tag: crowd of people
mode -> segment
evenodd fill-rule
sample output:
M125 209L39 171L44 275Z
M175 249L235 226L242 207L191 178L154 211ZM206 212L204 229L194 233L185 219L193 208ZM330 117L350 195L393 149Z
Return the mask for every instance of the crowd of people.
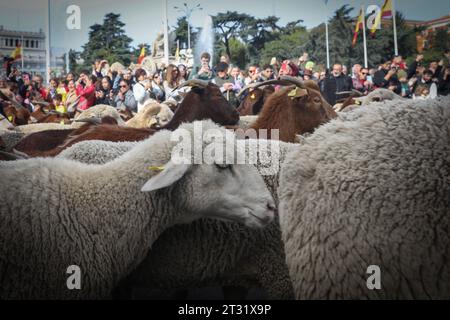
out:
M366 68L359 64L348 67L338 63L334 64L330 70L322 69L309 59L307 52L296 61L290 60L279 62L275 58L268 64L261 67L257 65L250 65L246 70L242 70L231 62L228 56L222 56L219 63L213 67L209 53L202 53L198 66L190 70L183 64L170 64L162 70L156 70L150 74L144 69L113 71L104 67L109 61L97 59L91 70L82 71L77 75L70 72L62 78L51 78L48 86L44 86L43 76L20 72L17 68L13 68L6 78L0 79L0 88L9 90L14 95L16 100L32 112L36 101L45 101L53 106L56 111L62 113L69 113L79 110L85 110L95 105L101 104L110 105L118 109L139 112L149 102L161 102L172 99L178 102L182 96L177 88L188 79L198 79L212 82L219 86L221 91L229 102L237 107L240 102L236 94L245 86L251 83L275 79L283 75L287 75L317 82L326 100L332 105L340 101L346 93L356 90L365 95L377 88L385 88L407 98L423 99L437 95L447 95L450 91L450 52L446 52L444 59L430 62L428 66L423 63L423 55L418 54L413 63L408 66L402 56L395 56L390 60L374 68ZM0 112L5 101L0 99Z

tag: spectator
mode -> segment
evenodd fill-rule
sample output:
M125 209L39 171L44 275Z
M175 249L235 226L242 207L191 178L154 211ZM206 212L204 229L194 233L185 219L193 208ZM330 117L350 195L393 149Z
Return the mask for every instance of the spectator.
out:
M48 102L52 101L54 97L57 93L57 89L59 84L58 79L54 78L53 77L50 81L50 84L48 92L46 99Z
M117 95L114 100L113 106L120 110L128 109L128 110L133 112L137 112L137 103L134 96L133 92L131 91L131 87L129 82L124 79L120 81L119 86L119 91Z
M67 83L68 90L66 98L65 105L69 114L74 114L75 111L78 104L77 101L79 101L79 96L77 95L76 88L76 84L75 80L71 79L73 80L68 80Z
M60 94L62 99L63 104L66 100L67 93L66 88L67 87L65 81L61 80L60 79L56 92L57 90L57 94Z
M438 82L438 93L441 95L449 95L450 93L450 66L447 66L441 74L443 74L439 77Z
M216 66L217 76L213 79L213 83L220 87L220 90L224 96L230 104L236 107L238 106L238 101L236 96L235 91L239 90L240 86L235 86L234 78L229 75L228 72L229 65L225 62L221 62Z
M401 93L401 85L398 79L397 73L398 69L396 65L391 63L391 61L386 61L381 67L381 69L376 72L374 76L374 85L380 88L385 88L390 90L400 95Z
M263 68L263 70L260 75L258 79L258 81L262 82L264 81L271 80L275 78L274 75L274 71L272 66L270 65L265 65Z
M412 93L413 91L416 96L421 95L423 95L424 90L422 89L424 88L428 89L428 93L430 88L433 83L433 77L434 73L433 71L428 69L423 72L422 76L418 76L417 79L412 88Z
M297 66L293 63L288 60L285 60L282 64L279 72L279 76L283 76L284 75L296 77L299 75L299 71Z
M107 74L103 74L102 71L105 66L108 63L107 60L96 59L93 66L93 70L92 74L96 76L97 78L101 78Z
M332 72L323 82L323 91L322 93L329 104L333 105L336 104L337 97L336 93L350 91L353 87L352 80L350 77L346 76L342 73L342 64L334 64L333 67Z
M97 78L93 75L86 71L82 71L79 78L77 82L77 87L76 91L79 98L79 102L77 106L79 110L85 110L89 108L94 105L95 101L95 85Z
M67 109L64 103L63 104L63 99L61 94L57 93L54 97L52 101L53 104L55 108L55 112L56 111L60 113L67 113Z
M47 92L44 86L43 85L43 77L40 75L37 75L33 76L33 82L34 90L38 92L40 95L40 99L46 99L47 95Z
M238 90L241 90L244 86L244 82L242 77L240 68L236 66L231 69L230 75L233 79L235 85Z
M150 91L151 93L151 83L147 78L146 80L147 75L145 69L137 69L135 72L136 83L133 87L133 92L135 100L137 103L137 112L140 112L146 104L155 100L151 98ZM129 109L133 111L135 110Z
M368 93L372 88L372 83L366 79L370 71L366 68L361 68L358 70L360 70L356 78L353 78L353 88L359 91L365 95L369 94Z
M101 104L108 105L112 105L112 82L109 76L104 76L101 80L101 81L100 85L96 88L96 94L95 92L96 99L95 105Z
M185 65L181 64L179 66L178 64L179 76L179 84L181 84L186 81L187 81L189 77L188 74L187 67Z
M196 67L191 74L191 78L193 79L197 79L204 80L208 81L213 79L215 75L211 69L210 64L211 57L209 53L205 52L200 56L201 62L201 67ZM167 90L165 94L168 94Z
M165 99L165 92L161 77L159 72L154 72L153 76L152 77L151 87L151 91L158 102L163 102Z
M165 79L163 83L164 90L166 94L166 99L170 99L179 100L179 95L177 91L173 91L179 84L179 71L178 69L175 65L171 64L167 67L166 72Z
M248 76L244 79L244 84L247 85L251 83L258 82L259 75L257 71L257 66L255 65L251 65L248 69L248 73L247 71Z

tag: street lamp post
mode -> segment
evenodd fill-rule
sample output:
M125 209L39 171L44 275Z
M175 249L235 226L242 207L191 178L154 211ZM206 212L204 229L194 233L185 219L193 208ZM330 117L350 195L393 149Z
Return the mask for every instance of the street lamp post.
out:
M198 4L192 8L189 8L187 4L185 3L184 3L182 8L175 6L174 9L176 9L180 12L184 13L185 14L188 26L188 49L191 49L190 32L190 18L193 11L198 10L202 10L204 9L200 7L200 4Z

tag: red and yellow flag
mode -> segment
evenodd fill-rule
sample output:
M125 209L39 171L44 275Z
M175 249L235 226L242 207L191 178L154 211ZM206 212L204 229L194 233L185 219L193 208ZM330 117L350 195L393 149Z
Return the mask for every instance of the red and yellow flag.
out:
M22 57L22 49L21 45L18 45L15 49L11 55L11 58L15 61L20 60Z
M142 62L145 57L145 47L142 47L141 50L140 54L138 58L138 64L141 64Z
M360 13L360 14L357 21L354 33L353 42L352 40L352 45L353 47L356 43L359 31L363 28L364 18L364 13L361 8Z
M392 0L385 0L385 1L380 11L375 20L374 24L371 29L370 31L372 36L374 35L376 31L379 27L381 22L381 18L392 18Z

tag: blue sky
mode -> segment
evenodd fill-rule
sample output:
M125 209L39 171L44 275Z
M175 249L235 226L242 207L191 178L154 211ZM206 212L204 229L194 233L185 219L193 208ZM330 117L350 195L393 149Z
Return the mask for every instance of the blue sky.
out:
M129 36L134 39L133 46L144 42L151 43L154 39L156 34L162 27L162 0L51 0L51 43L53 47L78 48L87 41L89 26L95 23L101 23L105 14L111 11L122 15L122 21L126 23L126 31ZM199 3L204 10L193 12L191 23L196 27L201 26L206 14L214 14L229 10L243 12L258 17L264 17L270 15L278 16L282 25L292 20L303 19L306 26L310 28L319 24L337 8L344 4L348 4L356 9L363 5L377 4L381 6L384 0L329 0L327 7L322 0L309 1L305 0L228 0L224 1L212 0L168 0L169 16L169 25L173 26L182 13L176 11L173 6L182 6L185 1L191 8ZM0 0L0 25L7 29L32 31L45 30L45 16L47 0ZM450 0L396 0L396 6L408 19L421 20L428 20L450 14ZM80 5L81 11L81 30L66 30L66 7L72 4Z

